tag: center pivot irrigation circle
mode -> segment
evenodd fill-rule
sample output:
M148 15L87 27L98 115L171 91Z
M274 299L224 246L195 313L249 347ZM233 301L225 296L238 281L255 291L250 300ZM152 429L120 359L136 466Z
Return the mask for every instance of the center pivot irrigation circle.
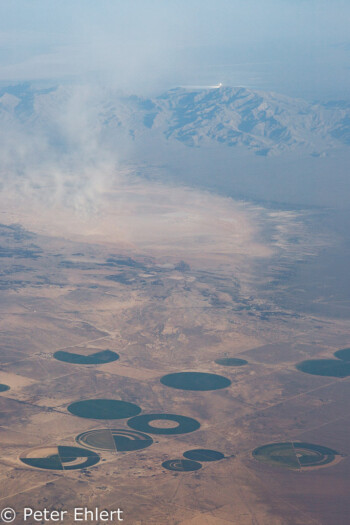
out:
M132 451L146 448L153 444L153 439L146 434L132 430L124 429L110 429L104 428L84 432L76 437L77 443L85 447L100 450L116 452Z
M109 363L115 361L119 359L119 355L117 353L107 349L100 351L87 355L82 354L63 351L58 351L53 354L54 358L60 361L69 363L73 364L92 365L94 364L99 365Z
M340 453L327 447L315 444L300 442L284 442L282 443L273 443L261 446L257 448L253 451L253 457L261 462L275 466L291 469L299 469L325 466L333 462Z
M183 456L188 459L197 461L206 462L218 461L224 458L224 454L218 451L207 449L193 449L188 451L184 452Z
M198 470L203 467L202 466L200 462L183 459L176 459L172 460L169 460L162 463L162 465L165 469L178 472L189 472Z
M50 446L48 447L41 447L36 449L32 449L21 455L20 460L25 464L32 467L48 470L78 470L92 466L98 463L100 459L99 455L92 451L81 448L69 446Z
M222 357L224 358L219 358L215 360L215 363L224 366L234 367L243 366L249 363L245 360L244 359L229 357Z
M350 362L350 348L343 348L345 349L341 349L335 352L334 355L336 358L346 362Z
M128 426L136 430L153 434L164 435L191 433L200 427L200 423L194 419L186 416L171 414L154 413L156 414L148 414L135 417L131 419L127 422ZM175 427L165 428L154 426L151 423L158 420L167 420L177 422L179 424Z
M161 383L169 387L183 390L202 391L210 391L225 388L231 385L231 381L227 378L223 376L215 374L198 372L181 372L177 373L172 373L164 376L160 379Z
M128 418L136 415L141 412L141 408L135 404L119 400L107 399L92 399L75 402L68 406L68 411L74 415L85 418L98 419L119 419Z
M301 362L296 365L297 370L306 373L313 375L344 378L350 376L350 362L336 359L313 359L311 360L306 360Z

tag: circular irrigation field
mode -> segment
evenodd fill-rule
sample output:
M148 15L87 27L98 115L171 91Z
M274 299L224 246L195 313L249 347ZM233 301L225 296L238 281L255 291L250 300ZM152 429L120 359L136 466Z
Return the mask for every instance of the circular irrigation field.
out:
M195 449L184 452L183 456L187 459L196 461L205 462L209 462L218 461L224 458L224 454L218 451L216 451L208 449Z
M313 360L306 360L301 362L296 365L297 370L313 375L332 377L344 378L350 376L350 363L343 360L333 359L317 359Z
M171 414L156 413L154 414L148 414L135 417L131 419L127 422L128 426L138 431L161 435L168 435L190 433L200 428L200 423L194 419L186 416ZM162 426L164 422L174 423L174 426L166 427Z
M58 351L53 354L53 357L58 360L69 363L76 364L91 365L89 364L98 365L108 363L115 361L119 359L119 355L111 350L104 350L89 355L85 355L74 353L67 352L63 351Z
M230 357L225 357L223 358L219 358L215 360L215 363L223 366L234 367L244 366L245 365L249 362L243 359Z
M105 399L92 399L75 402L68 406L68 411L74 415L85 418L98 419L118 419L129 418L135 416L141 412L141 408L135 404L119 400Z
M153 439L146 434L132 430L118 429L98 429L85 432L77 436L76 439L77 443L85 447L99 450L117 452L131 451L143 449L148 447L153 444Z
M166 375L161 378L161 383L169 387L183 390L202 391L210 391L225 388L231 385L231 381L225 377L216 374L197 372L181 372L179 373L174 373Z
M253 457L261 462L275 466L298 470L305 468L325 466L333 462L339 453L327 447L308 443L296 442L287 442L283 443L275 443L269 444L256 448L253 452Z
M334 353L334 356L339 359L346 362L350 362L350 348L345 348L339 350Z
M76 447L60 446L54 446L52 447L43 447L31 450L20 457L20 460L25 464L32 467L48 470L76 470L86 468L94 465L98 463L100 459L99 455L92 451Z
M182 472L190 472L199 470L202 466L200 462L184 459L186 460L180 459L176 459L172 460L169 460L162 463L162 466L166 469L171 471Z

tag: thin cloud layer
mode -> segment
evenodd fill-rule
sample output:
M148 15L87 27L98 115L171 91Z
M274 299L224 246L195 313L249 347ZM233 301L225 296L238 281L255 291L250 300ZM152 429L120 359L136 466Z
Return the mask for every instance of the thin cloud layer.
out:
M28 95L27 100L19 106L19 99L14 95L5 94L0 100L2 106L8 106L1 112L0 143L1 160L0 165L0 179L3 191L15 194L24 195L34 203L41 201L49 206L58 205L73 209L82 214L95 212L100 205L100 195L107 190L111 175L117 172L118 152L105 147L99 130L98 106L96 102L97 90L84 86L75 86L70 88L63 87L47 93L44 97L32 98ZM35 107L32 114L30 108L32 104L43 107ZM18 112L15 118L11 118L14 111Z
M244 85L254 88L271 89L293 95L315 98L336 98L347 96L350 84L350 72L346 65L349 59L349 44L348 21L350 13L349 1L340 0L330 3L323 0L269 0L262 2L255 0L220 0L214 3L210 0L199 0L168 2L157 0L125 2L120 0L78 0L74 2L45 0L3 0L2 5L2 17L0 21L0 81L45 80L100 80L132 92L161 91L175 85L216 84L220 82L230 85Z

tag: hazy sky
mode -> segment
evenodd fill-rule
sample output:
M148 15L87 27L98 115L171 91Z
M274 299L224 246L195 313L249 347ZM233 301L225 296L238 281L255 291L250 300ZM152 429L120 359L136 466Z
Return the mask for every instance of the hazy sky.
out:
M350 83L350 0L187 0L1 0L0 7L0 82L31 80L90 80L107 81L129 91L145 92L158 91L178 85L196 85L222 82L229 85L240 85L273 90L309 98L348 98Z

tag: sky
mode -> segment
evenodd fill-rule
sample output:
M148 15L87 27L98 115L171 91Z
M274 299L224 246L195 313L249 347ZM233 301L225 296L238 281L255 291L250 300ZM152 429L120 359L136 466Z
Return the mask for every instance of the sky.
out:
M214 0L73 0L0 0L0 80L2 84L25 81L48 82L97 82L110 84L125 91L140 93L154 93L180 85L224 84L270 90L314 100L348 98L350 83L350 1L344 0Z

